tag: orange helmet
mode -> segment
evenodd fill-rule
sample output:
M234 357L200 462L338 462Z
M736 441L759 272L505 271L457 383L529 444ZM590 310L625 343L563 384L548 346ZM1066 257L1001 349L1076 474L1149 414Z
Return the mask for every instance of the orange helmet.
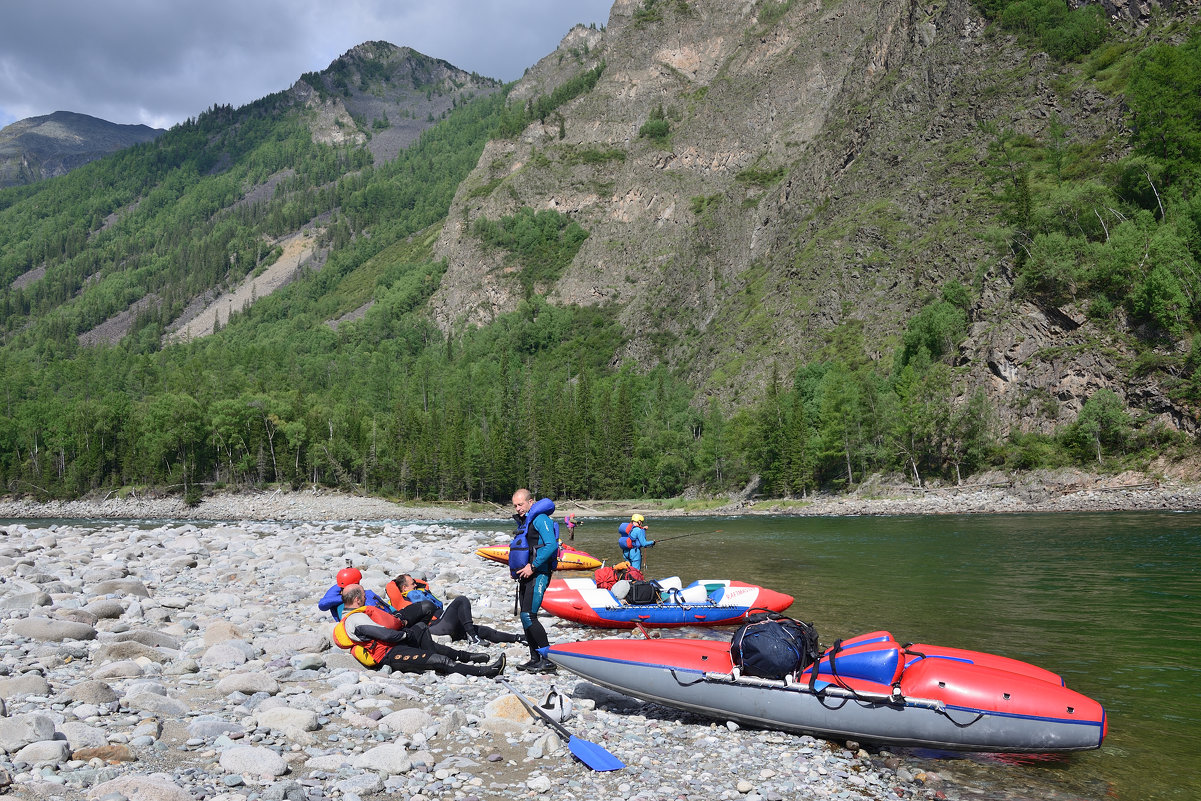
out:
M336 582L339 587L344 588L351 585L360 583L362 579L362 574L360 570L352 567L347 567L339 571L336 576Z

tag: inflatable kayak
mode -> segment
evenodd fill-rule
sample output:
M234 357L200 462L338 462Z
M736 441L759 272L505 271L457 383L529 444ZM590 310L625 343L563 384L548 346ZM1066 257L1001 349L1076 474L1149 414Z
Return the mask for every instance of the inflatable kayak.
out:
M610 590L597 587L591 578L552 579L544 595L541 610L561 618L594 627L631 629L640 624L647 627L713 626L737 623L745 619L753 609L781 612L793 603L793 596L743 582L727 580L704 580L682 587L678 578L673 577L657 582L666 590L677 590L671 594L675 601L647 604L631 604L618 599Z
M595 558L585 552L576 549L570 546L562 545L559 552L559 561L556 570L594 570L602 566L602 561ZM500 563L508 564L509 544L499 544L497 545L480 547L474 553L486 559Z
M783 680L745 677L733 666L729 642L697 639L604 639L551 645L547 654L555 664L590 681L635 697L722 720L840 740L851 739L879 744L973 751L1040 753L1097 749L1107 733L1106 711L1095 701L1066 687L1058 675L1026 663L990 654L922 644L899 645L888 632L876 632L845 641L821 655L815 677L812 666Z

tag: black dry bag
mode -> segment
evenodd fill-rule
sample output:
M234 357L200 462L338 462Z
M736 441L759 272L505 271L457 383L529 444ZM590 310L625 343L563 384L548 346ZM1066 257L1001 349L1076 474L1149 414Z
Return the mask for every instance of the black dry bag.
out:
M745 624L736 631L731 642L732 661L745 675L780 680L786 676L803 670L821 655L817 632L812 625L781 616Z
M645 581L630 581L630 589L625 600L631 604L649 604L658 603L659 599L659 589L656 582L643 580Z

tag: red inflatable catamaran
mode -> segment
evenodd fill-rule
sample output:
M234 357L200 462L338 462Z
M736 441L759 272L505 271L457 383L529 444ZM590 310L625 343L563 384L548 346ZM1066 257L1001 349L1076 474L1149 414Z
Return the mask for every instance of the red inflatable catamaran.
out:
M632 696L723 720L817 736L883 744L974 751L1017 752L1052 752L1097 749L1106 735L1106 713L1098 702L1065 687L1060 676L1033 665L993 654L922 644L900 645L888 632L878 631L851 639L824 653L816 665L779 680L745 677L733 665L729 642L697 639L604 639L551 645L547 655L555 664L593 682Z

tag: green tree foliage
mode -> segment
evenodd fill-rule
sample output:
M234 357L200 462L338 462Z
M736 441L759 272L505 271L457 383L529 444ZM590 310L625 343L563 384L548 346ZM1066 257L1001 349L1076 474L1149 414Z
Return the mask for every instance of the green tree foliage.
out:
M477 218L472 226L472 233L489 245L506 250L521 266L519 279L528 296L534 292L535 286L548 284L557 280L572 261L588 234L583 228L569 218L553 210L535 211L528 207L521 207L516 213L494 222L483 217Z
M1069 61L1080 58L1097 48L1109 38L1103 8L1098 5L1083 5L1074 9L1061 0L977 0L977 4L988 14L998 20L1002 27L1037 45L1051 56L1061 61Z
M1165 165L1171 181L1196 174L1201 158L1201 35L1195 35L1182 45L1154 44L1144 50L1134 59L1127 92L1133 128L1133 141L1140 151Z
M1131 56L1127 97L1131 110L1134 152L1113 165L1094 162L1083 144L1073 144L1071 130L1059 117L1051 120L1042 137L1022 136L986 123L981 128L990 138L983 173L992 190L1008 234L1009 251L1015 265L1015 293L1057 305L1085 300L1091 318L1104 322L1122 307L1150 340L1190 336L1201 317L1201 234L1196 187L1198 158L1201 154L1201 101L1197 100L1201 59L1201 37L1195 36L1181 45L1153 44ZM1010 4L1003 13L1017 13Z
M650 140L658 146L665 146L670 140L671 126L661 105L651 110L647 120L640 126L638 134L640 138L645 138Z
M896 355L896 370L903 368L916 360L922 365L928 365L954 353L955 346L965 337L968 329L965 309L968 302L967 289L957 281L949 283L943 291L943 299L925 305L908 323L902 339L902 344Z
M559 85L549 94L530 99L523 105L511 106L505 110L494 130L495 135L502 138L511 138L521 133L536 119L544 123L548 116L570 101L591 91L596 85L604 71L606 65L602 62L595 67L576 76Z
M1082 459L1094 458L1098 464L1102 463L1105 452L1122 452L1130 440L1130 420L1121 399L1112 390L1097 390L1085 403L1075 422L1066 429L1063 435L1064 443Z

